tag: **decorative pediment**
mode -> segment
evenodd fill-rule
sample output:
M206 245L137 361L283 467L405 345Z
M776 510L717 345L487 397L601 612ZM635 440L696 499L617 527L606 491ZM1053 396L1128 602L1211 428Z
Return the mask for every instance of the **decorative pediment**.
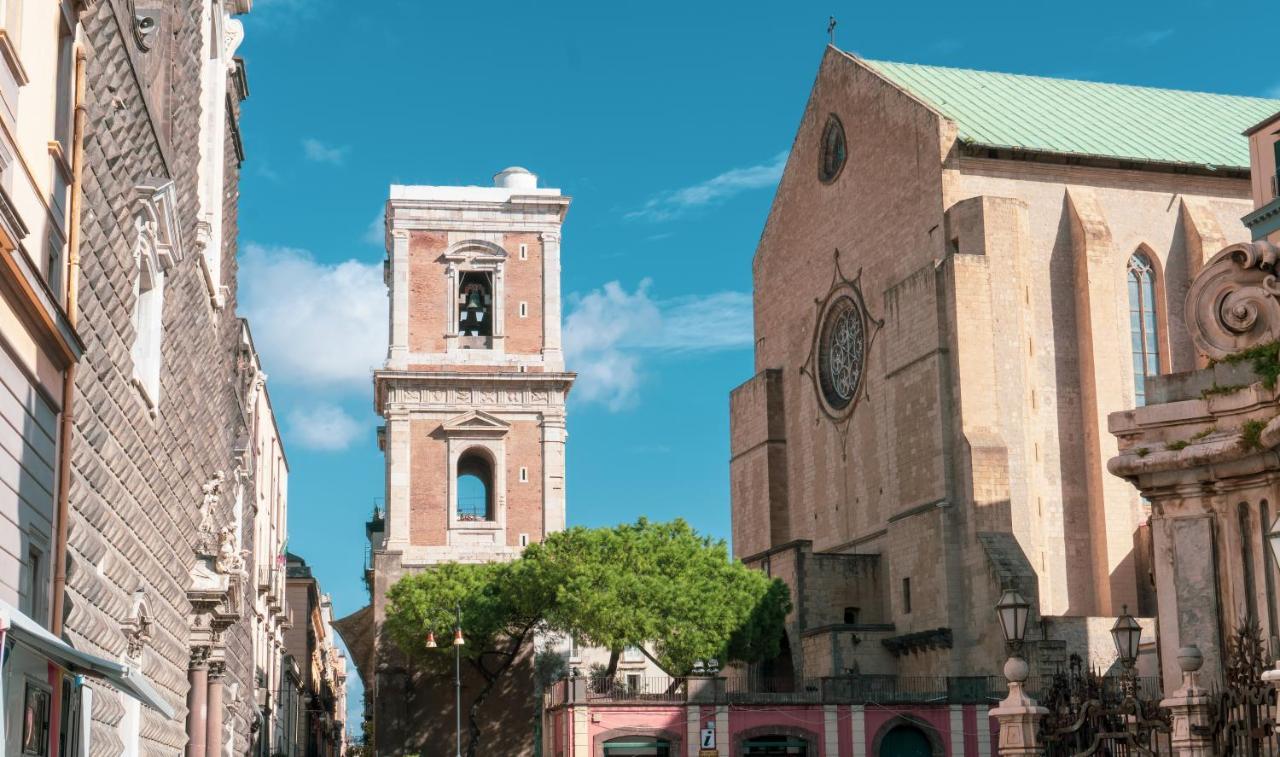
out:
M441 424L441 432L447 437L490 438L499 438L505 435L510 428L510 424L490 414L480 411L471 411L450 419Z
M508 256L507 250L494 242L478 239L467 239L456 243L450 246L443 256L444 260L467 267L486 266L495 266L504 262Z
M174 181L167 179L150 179L137 186L137 212L135 224L139 235L139 253L153 258L163 270L167 271L183 259L183 249L177 214L177 199Z

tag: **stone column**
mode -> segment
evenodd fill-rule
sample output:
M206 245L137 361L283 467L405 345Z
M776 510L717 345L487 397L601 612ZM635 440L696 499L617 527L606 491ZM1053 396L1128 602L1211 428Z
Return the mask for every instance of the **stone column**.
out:
M225 669L225 663L211 663L208 670L207 685L208 690L207 699L206 738L205 757L219 757L222 753L223 721L223 696Z
M187 757L206 757L206 701L208 674L207 649L192 649L189 671L189 679L187 729L188 741L185 753Z
M1198 679L1203 657L1195 645L1179 648L1177 660L1182 670L1182 686L1161 702L1161 707L1168 709L1171 715L1172 746L1174 757L1212 757L1213 741L1207 730L1212 718L1212 706L1208 691L1200 688Z
M1009 682L1009 694L996 708L991 710L990 715L997 718L1000 725L998 748L998 757L1039 757L1045 753L1038 742L1038 732L1039 720L1049 712L1024 693L1023 686L1029 672L1026 661L1012 656L1004 665L1004 673Z

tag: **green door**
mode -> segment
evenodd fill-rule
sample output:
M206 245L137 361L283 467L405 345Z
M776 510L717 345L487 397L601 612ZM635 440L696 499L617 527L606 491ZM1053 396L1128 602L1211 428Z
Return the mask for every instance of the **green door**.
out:
M878 757L932 757L933 752L929 740L919 729L911 726L898 726L887 732L880 745Z

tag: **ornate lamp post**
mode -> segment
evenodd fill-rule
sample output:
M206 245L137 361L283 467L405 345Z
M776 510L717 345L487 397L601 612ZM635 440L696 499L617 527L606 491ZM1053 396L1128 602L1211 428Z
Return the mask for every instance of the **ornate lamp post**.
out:
M1136 696L1136 675L1134 669L1139 652L1142 633L1142 628L1135 618L1127 612L1127 605L1122 605L1122 614L1117 620L1110 631L1123 669L1121 680L1125 696Z
M455 616L454 637L452 645L455 651L455 731L456 757L461 757L461 688L460 661L461 649L465 644L462 628L460 602L455 605ZM434 635L434 631L429 629L425 643L425 648L434 649L439 647Z
M1010 654L1002 670L1008 682L1009 694L990 714L998 720L1000 727L998 750L1000 757L1029 757L1042 755L1037 732L1040 719L1048 712L1022 691L1029 674L1029 666L1021 655L1031 604L1016 591L1008 590L1002 594L995 608L1005 642Z

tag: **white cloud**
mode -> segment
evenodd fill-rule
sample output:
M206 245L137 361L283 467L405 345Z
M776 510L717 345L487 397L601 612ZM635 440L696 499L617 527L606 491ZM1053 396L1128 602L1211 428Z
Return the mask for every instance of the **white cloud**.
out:
M381 248L385 246L385 209L380 209L367 228L362 238L366 242L377 246Z
M1148 48L1153 47L1167 39L1174 34L1174 30L1170 29L1159 29L1155 30L1150 30L1139 33L1132 37L1132 42L1139 47Z
M247 243L240 262L240 308L249 318L257 348L262 355L266 369L274 380L316 388L369 389L372 369L383 362L386 355L388 302L380 264L349 260L335 264L320 263L306 250Z
M645 357L660 354L716 351L751 346L753 337L751 295L729 291L656 300L648 294L652 281L644 278L633 292L627 292L619 282L613 281L584 295L572 295L569 299L570 309L565 322L566 359L570 370L579 372L572 397L581 402L602 404L614 411L632 406L636 401L643 374L642 364Z
M321 451L341 451L348 447L368 429L339 406L325 402L321 402L298 409L292 410L288 413L288 441L304 448Z
M306 160L318 163L325 163L333 165L341 165L344 161L349 148L345 146L339 146L329 145L317 139L311 138L306 138L301 141Z
M641 209L627 213L627 218L641 218L653 221L666 221L677 217L690 210L718 203L742 192L774 186L780 178L789 153L784 150L767 163L728 170L710 179L688 187L663 192L650 199Z

